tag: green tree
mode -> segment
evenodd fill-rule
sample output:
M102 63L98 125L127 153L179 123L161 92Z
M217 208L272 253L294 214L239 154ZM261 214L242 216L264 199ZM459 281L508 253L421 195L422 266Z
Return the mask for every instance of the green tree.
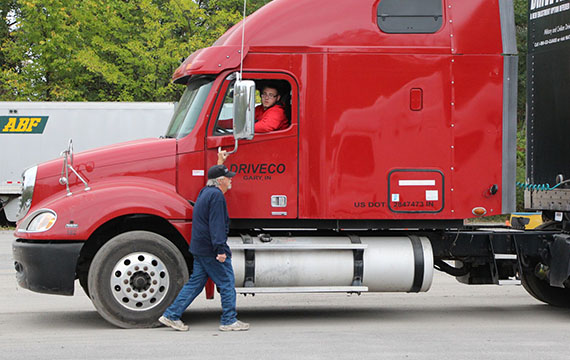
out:
M201 25L205 27L214 40L220 37L228 29L235 24L242 20L243 16L243 0L198 0L197 3L200 9L205 10L205 17L204 21ZM246 6L246 15L249 15L272 0L248 0Z
M16 19L19 15L19 10L16 0L4 0L0 5L0 16L1 20L0 25L0 99L5 97L10 88L8 77L9 72L13 69L17 68L18 64L18 60L11 55L9 50L13 45L14 40L13 29L16 24Z
M205 13L193 2L178 0L166 0L162 1L142 0L134 2L99 0L86 0L73 10L73 15L81 24L82 30L78 35L81 45L77 49L74 59L91 77L90 81L82 81L87 96L86 100L116 101L157 101L174 100L177 89L170 82L170 77L182 59L198 48L207 46L207 38L203 29L198 26Z
M182 60L196 50L210 45L230 27L241 20L242 2L237 0L190 1L186 0L83 0L8 0L1 8L4 23L0 31L1 56L11 60L2 62L3 66L0 70L0 100L87 101L171 101L177 99L181 90L179 86L173 86L170 82L170 77ZM268 1L250 1L248 12L253 11ZM9 19L9 13L14 15Z
M81 71L72 60L74 48L77 40L75 34L78 28L68 11L69 0L48 0L44 6L41 1L30 0L32 1L18 1L18 7L19 11L15 28L10 35L15 39L7 48L8 55L17 62L17 65L5 73L11 88L9 95L16 100L39 99L48 101L53 100L76 99L78 92L75 86L76 81L73 77Z
M4 0L0 5L0 17L2 20L0 23L0 67L5 68L10 67L12 64L9 57L6 52L5 49L12 41L10 29L16 24L15 18L17 13L16 0Z

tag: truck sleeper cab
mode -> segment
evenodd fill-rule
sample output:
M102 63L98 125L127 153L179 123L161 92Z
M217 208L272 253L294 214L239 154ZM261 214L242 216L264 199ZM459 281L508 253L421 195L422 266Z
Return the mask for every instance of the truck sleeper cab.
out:
M420 0L404 2L390 0L342 1L331 7L325 0L275 0L245 19L246 35L242 53L240 24L233 27L210 47L192 53L173 75L173 81L187 86L164 138L135 141L83 153L39 165L25 173L25 190L13 249L19 285L38 292L72 294L76 277L103 318L122 328L158 326L157 319L174 298L191 271L192 258L187 249L191 234L192 204L206 180L205 171L217 162L218 149L238 149L225 163L236 175L233 188L226 194L231 222L229 242L233 252L237 286L240 293L305 292L428 291L435 266L470 283L499 283L516 277L520 270L516 254L536 254L543 249L529 240L523 248L511 235L467 231L462 222L465 218L510 212L514 207L516 67L517 62L512 2L505 0L480 1ZM259 84L269 80L285 83L290 116L288 128L241 138L217 125L230 119L229 108L242 106L231 93L243 58L243 79ZM452 268L442 260L462 260L463 268ZM206 287L207 297L213 297L213 284ZM69 175L62 178L62 165Z

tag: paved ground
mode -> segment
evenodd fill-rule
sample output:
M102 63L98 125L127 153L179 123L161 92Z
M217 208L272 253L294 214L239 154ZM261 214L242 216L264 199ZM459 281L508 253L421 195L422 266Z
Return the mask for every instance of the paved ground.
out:
M261 295L237 298L240 319L251 323L251 330L243 333L221 333L216 330L219 314L219 299L208 301L201 295L182 318L191 326L190 332L175 332L166 328L134 330L117 329L102 320L79 286L75 296L67 297L37 294L20 288L16 285L11 255L12 233L0 230L0 359L272 359L567 359L570 355L570 312L543 305L527 295L522 287L468 286L460 284L447 275L437 274L431 291L420 294L364 294L360 297L340 294L316 295Z

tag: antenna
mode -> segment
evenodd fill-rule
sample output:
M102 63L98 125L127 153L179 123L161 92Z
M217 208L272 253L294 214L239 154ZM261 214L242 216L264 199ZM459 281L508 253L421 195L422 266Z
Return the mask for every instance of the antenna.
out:
M245 30L246 12L246 6L247 0L244 0L243 12L242 29L242 34L241 49L240 56L241 54L240 64L240 68L239 79L241 82L243 70L243 61L244 41Z

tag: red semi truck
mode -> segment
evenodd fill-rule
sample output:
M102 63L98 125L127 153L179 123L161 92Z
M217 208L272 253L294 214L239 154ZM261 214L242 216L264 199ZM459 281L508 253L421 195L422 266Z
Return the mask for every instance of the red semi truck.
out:
M38 165L24 172L24 188L13 250L19 285L33 291L71 296L76 278L104 318L119 327L153 327L191 272L190 238L193 201L206 181L205 172L216 162L219 149L236 150L225 164L237 173L232 190L226 194L231 222L229 242L232 252L238 293L428 291L435 267L469 284L521 283L539 300L567 307L568 262L551 249L563 246L560 232L477 229L464 225L465 218L510 213L515 207L515 160L517 57L512 0L379 0L346 1L306 0L274 0L247 18L243 45L241 24L236 25L213 44L190 55L173 75L173 81L186 87L164 138L123 143L77 154L70 147L61 159ZM286 129L265 133L252 133L255 90L270 82L278 85L290 124ZM566 263L544 276L535 272L557 261ZM205 294L212 298L215 290L210 282ZM233 121L233 129L221 125Z

